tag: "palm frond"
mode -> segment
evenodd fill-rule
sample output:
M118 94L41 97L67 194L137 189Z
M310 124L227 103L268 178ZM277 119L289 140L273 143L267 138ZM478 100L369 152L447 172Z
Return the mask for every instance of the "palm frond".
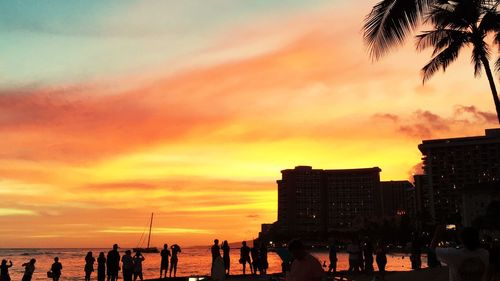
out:
M432 56L434 56L441 51L447 47L453 42L459 42L466 43L470 42L471 38L471 34L469 32L465 31L450 29L435 29L437 30L425 31L423 32L416 37L416 47L418 51L421 51L432 46L434 49Z
M381 0L378 4L374 6L372 10L365 19L363 30L364 32L364 41L368 46L370 54L373 59L378 59L395 46L403 44L406 38L414 29L418 24L423 15L428 9L429 5L435 1L431 0Z
M436 4L431 7L429 13L425 17L424 22L432 25L439 29L444 29L448 28L455 29L465 29L469 27L471 23L465 18L459 10L460 8L458 3L465 2L470 2L468 1L460 1L456 2L449 2L446 4L440 5Z
M499 57L496 62L495 65L495 70L498 72L500 72L500 57Z
M500 31L500 14L498 11L494 10L488 10L484 15L480 21L478 29L484 32L485 34L489 32L496 32Z
M431 59L429 63L424 66L421 71L423 78L423 83L430 79L440 68L444 71L452 62L456 60L462 47L465 45L460 42L454 42L445 49Z

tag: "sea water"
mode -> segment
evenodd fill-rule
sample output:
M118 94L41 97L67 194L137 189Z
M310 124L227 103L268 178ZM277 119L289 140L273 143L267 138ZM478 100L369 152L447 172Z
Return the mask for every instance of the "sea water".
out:
M68 280L84 280L84 275L85 257L88 251L92 251L95 259L101 251L106 254L111 249L0 249L0 259L12 260L14 266L9 270L13 281L21 280L24 269L21 265L33 258L37 259L35 273L32 280L47 280L47 274L53 261L54 257L58 256L63 266L61 281ZM211 259L210 247L192 247L182 248L179 258L177 276L209 275L210 271ZM143 264L144 279L159 278L160 254L156 253L144 253L145 260ZM406 271L411 269L411 264L408 255L398 254L387 254L388 261L386 270L391 271ZM239 259L239 249L235 248L230 251L231 274L242 274L242 266L238 263ZM269 266L268 273L275 273L281 271L281 260L275 253L269 252L268 258ZM344 253L338 253L338 257L337 270L345 270L348 268L348 256ZM328 266L328 251L313 251L312 254L323 264L325 261ZM97 280L97 273L95 270L92 275L92 280ZM120 253L122 256L125 249L120 249ZM422 264L426 263L424 256ZM97 271L97 262L94 267ZM374 269L377 270L375 262ZM247 266L247 274L249 270Z

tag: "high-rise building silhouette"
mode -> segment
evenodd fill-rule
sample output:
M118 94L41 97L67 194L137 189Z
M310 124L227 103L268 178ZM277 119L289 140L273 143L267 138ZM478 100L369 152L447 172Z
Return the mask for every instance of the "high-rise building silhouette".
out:
M461 221L462 205L462 194L465 187L473 188L474 185L489 183L494 183L500 181L500 129L488 129L483 136L429 140L425 140L418 146L423 155L423 165L425 180L425 184L428 190L430 205L429 211L435 222L442 223L454 222L458 223Z
M416 211L415 200L415 189L412 183L406 180L402 181L381 181L382 207L382 215L392 217L390 216L404 215L415 216Z
M333 230L349 229L369 218L379 216L381 212L380 187L380 168L376 167L372 168L333 170L312 169L308 166L300 166L282 171L282 179L277 181L278 187L278 221L276 225L281 231L291 236L299 235L304 236L315 234L325 234Z

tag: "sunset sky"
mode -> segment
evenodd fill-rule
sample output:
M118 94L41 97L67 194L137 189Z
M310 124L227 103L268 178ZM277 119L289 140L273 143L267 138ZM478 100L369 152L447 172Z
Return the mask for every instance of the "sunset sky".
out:
M417 148L422 139L484 134L484 129L495 126L494 108L486 77L474 78L468 49L444 74L439 73L423 86L419 70L430 57L430 52L416 53L413 40L380 61L372 62L363 43L361 30L363 19L376 1L303 0L119 1L33 1L0 1L0 225L0 247L81 247L108 246L115 242L125 246L136 246L152 211L156 216L152 244L179 243L186 245L208 245L213 238L235 241L256 237L262 223L275 222L277 205L276 180L281 177L280 170L303 164L326 169L380 166L382 180L408 179L422 157Z

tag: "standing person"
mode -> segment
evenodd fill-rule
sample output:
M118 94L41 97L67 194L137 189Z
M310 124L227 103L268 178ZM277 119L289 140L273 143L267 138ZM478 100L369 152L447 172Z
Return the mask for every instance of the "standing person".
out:
M98 266L97 269L97 280L100 281L105 281L106 275L106 258L104 252L100 252L100 253L97 259Z
M178 254L181 253L181 249L179 245L175 244L171 246L171 253L170 268L169 277L172 277L172 271L174 271L174 277L176 277L177 268L178 262ZM220 251L219 254L220 256Z
M418 233L415 233L411 243L411 252L410 257L411 265L412 269L417 270L421 269L421 251L422 245L420 237Z
M261 245L259 253L259 257L260 273L265 275L267 272L267 268L269 267L268 260L268 251L267 247L265 243L261 243Z
M325 274L325 273L320 262L314 257L305 250L305 247L300 240L295 240L289 243L289 249L294 259L292 263L290 273L286 281L321 281Z
M254 239L253 246L250 251L252 260L253 274L256 275L258 270L260 272L261 272L259 266L260 266L259 257L259 249L258 245Z
M387 260L385 246L382 242L379 242L377 246L376 253L376 261L380 277L383 281L385 278L385 269L387 262Z
M171 255L170 251L168 248L168 244L164 244L164 248L162 250L160 254L161 256L160 276L161 279L164 271L164 278L168 277L167 276L168 271L169 267L169 259Z
M250 257L250 253L251 249L247 246L246 240L242 242L242 246L240 249L240 259L239 261L241 265L242 263L243 269L243 275L246 275L246 264L248 263L250 269L252 274L253 274L253 271Z
M113 248L113 249L108 252L106 264L107 266L107 281L117 281L118 277L118 273L120 269L119 262L120 264L120 255L118 251L118 245L114 243Z
M489 255L488 251L480 247L480 241L477 229L470 227L464 228L459 234L459 239L463 246L461 249L453 248L436 248L441 241L446 230L445 226L438 226L435 231L434 236L429 247L435 250L436 255L439 260L448 265L449 271L449 281L470 280L478 281L486 279L489 263Z
M332 242L330 246L329 247L329 263L330 261L328 273L332 273L333 271L334 275L336 273L337 263L337 248L335 242Z
M94 254L90 251L89 251L86 256L85 259L85 265L84 269L85 275L85 281L90 281L91 279L91 275L94 270L94 267L95 259L92 254Z
M223 260L225 273L229 276L230 272L230 248L227 240L225 240L222 245L223 256L222 258Z
M370 240L368 238L367 241L365 243L363 251L364 263L364 270L369 273L373 272L374 268L373 267L373 253L374 251L373 246Z
M224 262L221 256L219 251L217 256L213 257L213 260L211 268L211 276L212 280L217 281L224 281L226 276L226 274L224 266ZM218 253L213 253L216 254Z
M214 243L211 248L212 262L214 261L217 256L220 256L220 251L219 240L215 238Z
M9 272L9 268L13 266L13 265L12 261L9 261L9 264L7 264L7 260L3 259L0 266L0 280L5 281L11 281L11 278Z
M132 255L130 250L126 250L128 251L125 251L125 255L123 255L121 259L122 263L122 268L123 280L126 281L132 281L132 276L134 272L134 263Z
M62 269L63 267L61 263L60 264L59 259L60 258L56 257L54 258L54 262L51 267L52 275L52 277L53 281L57 281L59 280L62 273Z
M22 281L31 281L35 268L36 259L33 258L27 263L22 264L22 265L25 269L24 276L23 274Z
M353 238L347 247L347 251L349 255L349 267L348 271L351 272L358 272L360 268L361 258L362 253L357 239Z
M134 281L136 281L138 277L139 277L141 281L143 281L143 272L142 263L145 259L141 252L137 251L133 259L134 278Z

